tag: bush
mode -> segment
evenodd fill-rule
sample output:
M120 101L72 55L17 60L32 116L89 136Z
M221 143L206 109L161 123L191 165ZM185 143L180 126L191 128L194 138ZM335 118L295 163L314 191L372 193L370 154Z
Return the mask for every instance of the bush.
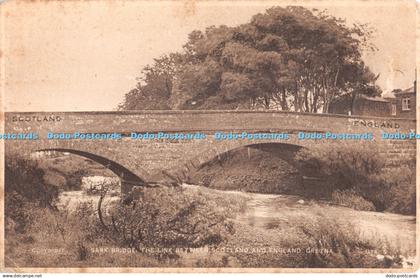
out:
M361 196L353 189L349 189L351 190L337 190L332 193L332 202L336 204L352 208L356 210L374 211L375 207L372 202L370 202L366 200Z
M89 203L82 203L72 212L65 210L56 210L49 208L33 207L30 214L30 218L24 234L10 234L5 242L7 256L23 266L45 266L49 267L54 266L77 266L77 262L84 261L90 258L90 247L105 246L109 244L109 240L103 236L102 228L100 227L95 209L95 204ZM40 253L29 252L26 250L61 250L63 251L52 255L45 256Z
M401 251L396 247L391 245L386 239L364 237L355 227L351 222L346 225L338 223L337 221L319 213L317 218L305 218L299 220L295 225L299 232L303 233L302 237L307 241L307 245L310 250L314 250L314 252L307 252L305 259L303 257L304 267L349 268L378 268L401 267ZM382 256L387 255L392 260L382 260L378 259L377 255ZM322 250L326 252L315 252Z
M408 165L402 165L396 168L388 169L381 174L381 179L385 181L388 186L386 190L384 190L383 205L387 211L400 213L404 214L415 215L416 213L416 174L415 161L410 161Z
M31 202L35 202L42 207L53 207L53 200L57 197L59 192L57 187L49 185L46 185L43 178L45 173L40 167L36 161L17 157L6 157L5 161L5 190L6 196L10 193L15 192Z
M386 160L386 156L380 152L376 144L336 144L332 143L327 145L315 145L308 149L302 149L297 153L296 158L299 163L302 170L311 175L318 173L323 176L328 178L329 182L335 185L335 189L350 189L356 181L361 186L369 184L374 176L380 174L385 166Z
M32 210L37 204L29 201L21 195L14 191L7 194L5 200L5 230L6 236L16 233L24 233L33 220Z
M32 212L35 207L45 207L54 208L53 202L58 195L58 191L57 187L45 185L43 178L45 173L39 166L36 161L28 160L18 157L6 157L5 168L5 209L6 233L24 233L28 226L31 222L33 217Z
M102 192L106 192L115 195L121 192L121 187L119 178L115 177L92 176L82 177L81 182L82 184L81 189L89 195L100 195Z
M178 188L158 187L160 188L147 189L137 188L107 217L103 215L103 221L109 236L120 243L122 245L133 248L139 251L142 248L157 248L161 247L170 248L174 248L201 247L207 245L214 245L223 242L233 231L232 224L227 220L227 216L218 210L216 203L209 201L203 196L198 195L192 196L185 194L183 188ZM165 254L176 256L177 254Z
M51 265L59 267L106 266L135 267L146 267L189 264L178 257L179 253L167 254L136 252L120 256L114 252L96 253L98 248L130 247L139 250L143 247L159 248L160 247L169 248L173 250L177 247L201 247L205 245L215 245L227 239L234 231L232 224L226 218L233 218L235 212L244 209L245 199L235 196L225 196L226 194L192 188L137 188L125 199L119 202L108 195L102 200L101 210L102 222L98 216L98 202L93 199L89 201L80 203L75 210L58 210L33 206L28 215L28 223L24 234L10 234L6 241L6 255L17 264L23 266L50 267ZM28 250L39 250L52 249L63 250L62 254L44 256L26 251ZM180 255L185 256L185 252Z
M302 173L309 176L316 175L323 177L323 189L332 197L341 199L341 203L346 198L352 198L354 202L361 202L361 198L355 197L354 192L367 201L372 202L377 211L388 211L407 214L415 214L415 160L406 161L407 163L394 166L389 166L387 163L388 158L374 142L358 142L358 143L319 145L315 145L309 149L302 149L297 153L296 158ZM349 201L344 201L349 205Z

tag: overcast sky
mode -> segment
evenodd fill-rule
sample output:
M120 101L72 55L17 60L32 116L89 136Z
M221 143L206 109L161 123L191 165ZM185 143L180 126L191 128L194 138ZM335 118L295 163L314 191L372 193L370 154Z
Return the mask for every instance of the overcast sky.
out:
M247 22L253 15L277 4L281 1L238 2L197 2L191 1L175 2L105 1L22 2L18 1L9 1L2 4L1 31L3 61L2 65L6 97L4 103L7 111L72 111L113 110L123 99L124 94L134 87L142 67L151 62L153 58L172 51L181 50L190 32L196 29L204 30L208 26L222 24L232 26ZM336 0L335 6L317 3L316 8L327 8L330 14L344 18L349 22L369 23L377 29L376 36L373 41L380 50L374 53L366 53L365 60L375 73L380 73L379 85L385 90L410 87L414 81L415 57L415 9L411 1L361 2L352 1L352 7Z

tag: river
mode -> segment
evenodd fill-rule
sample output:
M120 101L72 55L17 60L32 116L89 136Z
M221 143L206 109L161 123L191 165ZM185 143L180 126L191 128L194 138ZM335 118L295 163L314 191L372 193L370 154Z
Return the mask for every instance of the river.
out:
M351 225L363 236L372 239L383 238L391 244L398 248L405 250L409 253L415 253L416 232L416 220L415 216L407 216L398 214L366 211L359 211L349 208L328 203L321 201L312 201L304 200L297 196L285 195L264 194L234 191L223 191L205 188L219 193L236 195L246 197L247 201L245 210L239 213L234 220L236 223L251 227L255 231L263 231L268 232L280 227L284 227L288 228L292 227L297 219L312 219L310 218L324 219L328 218L344 227ZM74 210L81 203L92 202L95 207L100 197L96 195L88 195L83 191L68 191L60 194L58 204L59 208L63 209ZM105 209L109 204L120 201L120 196L106 197L103 203ZM195 185L183 184L182 187L191 190L200 190L203 188Z

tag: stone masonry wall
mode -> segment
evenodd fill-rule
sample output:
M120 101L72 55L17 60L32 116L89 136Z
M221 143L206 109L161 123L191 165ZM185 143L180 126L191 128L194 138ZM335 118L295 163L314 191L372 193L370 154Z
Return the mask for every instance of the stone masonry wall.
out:
M24 132L38 132L41 138L48 132L60 133L87 132L105 133L114 132L128 135L132 132L202 132L207 134L207 139L178 141L170 140L132 140L127 137L117 140L5 140L6 158L16 154L25 155L37 150L54 148L78 150L102 156L123 166L146 181L160 180L163 170L183 176L191 168L205 162L221 153L246 145L276 143L281 156L285 144L309 148L315 144L328 144L332 141L320 140L297 140L298 131L314 132L357 133L372 132L383 151L389 154L390 163L413 158L416 154L416 140L380 140L381 132L415 132L415 121L407 119L353 117L337 115L249 111L136 111L134 112L79 112L57 113L6 113L5 132L15 133ZM290 140L258 140L216 141L211 138L215 131L228 132L290 132Z

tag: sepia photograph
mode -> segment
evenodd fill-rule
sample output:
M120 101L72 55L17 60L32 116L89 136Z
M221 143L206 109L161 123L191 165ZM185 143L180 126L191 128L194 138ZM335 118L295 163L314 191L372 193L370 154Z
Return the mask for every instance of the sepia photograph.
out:
M108 272L332 272L415 273L419 267L416 182L417 134L417 59L418 2L409 0L329 1L78 1L40 1L10 0L0 3L1 148L2 168L1 248L2 273Z

